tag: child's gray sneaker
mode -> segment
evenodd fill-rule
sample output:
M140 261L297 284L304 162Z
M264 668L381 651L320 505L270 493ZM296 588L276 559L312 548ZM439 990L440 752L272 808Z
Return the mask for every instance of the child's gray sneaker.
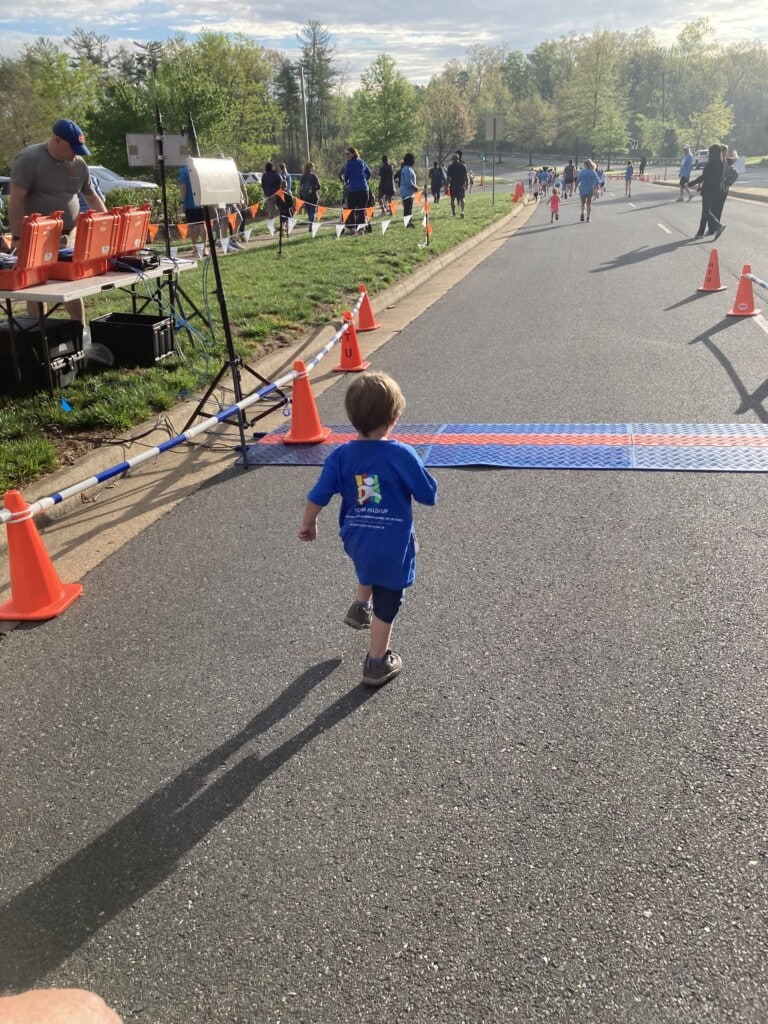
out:
M345 624L355 629L365 629L370 628L372 617L372 609L354 601L348 610L344 619Z
M402 669L402 658L389 649L382 660L373 660L367 655L363 665L363 683L369 686L381 686L388 682L400 673Z

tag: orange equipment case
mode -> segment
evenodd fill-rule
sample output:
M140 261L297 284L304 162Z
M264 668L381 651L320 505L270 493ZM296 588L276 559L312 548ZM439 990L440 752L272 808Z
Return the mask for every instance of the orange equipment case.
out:
M49 274L49 279L60 280L79 280L103 274L109 269L109 258L114 252L114 247L117 239L118 217L114 211L102 212L88 211L78 216L74 250L71 262L58 260Z
M14 269L0 270L0 289L12 291L19 290L45 283L57 261L63 226L62 212L58 211L48 216L33 214L26 216L22 222L21 233L17 250L17 261Z
M151 203L146 203L139 207L125 206L112 211L118 215L118 230L114 253L116 257L134 253L145 246L146 242L151 212Z

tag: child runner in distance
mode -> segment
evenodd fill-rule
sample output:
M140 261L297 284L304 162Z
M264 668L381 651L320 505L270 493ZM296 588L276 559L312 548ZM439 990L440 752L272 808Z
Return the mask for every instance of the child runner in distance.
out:
M556 220L559 220L560 196L558 187L553 187L552 193L547 202L551 210L551 216L550 223L552 223Z
M346 614L345 623L356 629L371 628L369 650L363 665L363 683L377 687L393 679L402 670L402 659L389 648L393 622L401 606L404 589L414 583L416 544L413 526L412 499L426 505L435 505L438 487L413 448L388 436L406 407L400 386L386 373L370 372L355 378L345 394L346 413L359 436L336 449L327 457L318 480L309 493L298 535L301 541L316 540L318 515L336 493L341 499L339 522L344 549L354 563L358 581L356 598Z

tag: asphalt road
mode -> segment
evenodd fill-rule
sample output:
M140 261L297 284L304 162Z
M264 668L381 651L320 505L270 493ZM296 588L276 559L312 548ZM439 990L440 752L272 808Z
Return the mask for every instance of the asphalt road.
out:
M763 1024L768 1014L766 626L764 479L760 474L441 469L438 507L418 510L420 568L393 637L406 666L399 680L375 694L358 686L365 639L341 624L353 583L328 509L316 545L298 544L295 532L314 468L231 468L88 574L85 595L56 621L10 633L0 644L0 988L74 983L98 990L130 1022L166 1024L221 1022L562 1024ZM571 200L553 226L544 207L471 274L375 355L374 365L398 376L409 401L403 423L767 422L768 356L764 319L726 317L744 261L766 278L766 205L728 200L718 252L725 293L700 293L711 246L693 241L699 209L649 185L635 185L631 204L617 182L583 225ZM343 378L317 400L324 423L343 423Z

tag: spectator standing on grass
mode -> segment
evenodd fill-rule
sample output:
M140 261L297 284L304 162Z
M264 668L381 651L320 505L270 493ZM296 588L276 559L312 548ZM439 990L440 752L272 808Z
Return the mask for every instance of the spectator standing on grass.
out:
M303 200L307 211L308 221L310 225L314 222L317 210L318 196L320 189L320 182L315 172L315 164L311 161L305 164L304 171L299 181L299 198Z
M414 170L415 158L412 153L405 153L400 172L400 194L403 206L403 212L404 218L410 218L405 226L412 229L416 227L412 219L412 215L414 196L418 190L416 175Z
M369 200L369 187L368 183L372 175L371 169L360 156L356 148L350 146L345 151L345 162L341 176L346 188L347 208L352 211L347 221L347 226L352 232L357 233L357 229L366 225L366 210Z
M647 162L646 156L643 150L641 154L639 165L639 174L641 178L644 175Z
M244 250L245 246L238 241L237 236L241 231L243 220L242 208L247 204L247 193L242 175L238 172L241 196L239 204L228 204L217 208L217 219L221 249L225 249L224 239L228 238L227 247L237 250ZM222 153L218 153L217 159L224 160L229 159ZM234 215L234 228L229 218Z
M30 145L16 155L11 169L8 216L13 248L19 243L24 216L35 213L48 216L58 211L63 211L63 232L61 247L66 248L73 245L80 205L77 194L82 193L87 207L94 212L106 212L106 205L93 188L89 169L83 157L91 155L81 129L73 120L59 119L53 124L50 137L46 142ZM70 318L84 325L85 321L83 300L79 298L64 303ZM30 311L35 316L38 308L31 304Z
M301 541L316 541L318 515L337 493L341 499L339 518L340 534L345 551L354 563L358 584L355 598L343 621L354 629L370 629L369 650L363 664L363 684L379 687L394 678L402 669L402 659L389 648L393 624L401 605L405 589L415 581L416 540L414 535L412 501L431 506L437 502L437 485L413 448L389 436L406 406L399 384L386 373L364 373L351 383L345 395L345 409L358 437L333 450L326 459L318 481L309 492L298 536Z
M694 237L698 239L703 238L706 232L714 235L717 240L726 228L713 211L721 197L724 167L721 148L719 144L713 144L709 148L707 161L700 176L689 183L691 188L698 186L702 197L702 211L698 231Z
M686 145L683 148L683 155L681 161L679 172L679 181L680 195L677 201L684 202L684 192L687 193L687 198L690 202L692 198L692 193L689 185L689 181L693 164L693 158L690 150L690 146Z
M382 214L391 214L391 209L390 205L394 198L395 189L394 174L394 169L387 155L382 155L382 161L378 170L379 183L378 198Z
M465 217L465 197L468 184L468 174L466 166L461 160L459 150L453 157L447 169L448 186L450 190L450 198L452 215L456 216L456 203L459 205L461 219Z
M205 207L196 205L191 182L188 165L183 165L180 169L178 179L180 195L184 210L185 221L188 226L188 238L194 244L202 247L202 255L206 255L205 246L206 239L205 218Z
M261 185L265 200L265 212L268 220L273 220L278 212L278 198L277 193L284 188L285 184L284 180L280 173L276 171L272 162L267 162L262 176Z
M585 160L583 168L578 172L577 181L581 206L580 221L590 221L592 201L595 191L599 184L599 181L594 162L589 158Z
M439 203L441 192L447 179L445 172L438 161L434 161L433 166L429 172L430 190L435 203Z

